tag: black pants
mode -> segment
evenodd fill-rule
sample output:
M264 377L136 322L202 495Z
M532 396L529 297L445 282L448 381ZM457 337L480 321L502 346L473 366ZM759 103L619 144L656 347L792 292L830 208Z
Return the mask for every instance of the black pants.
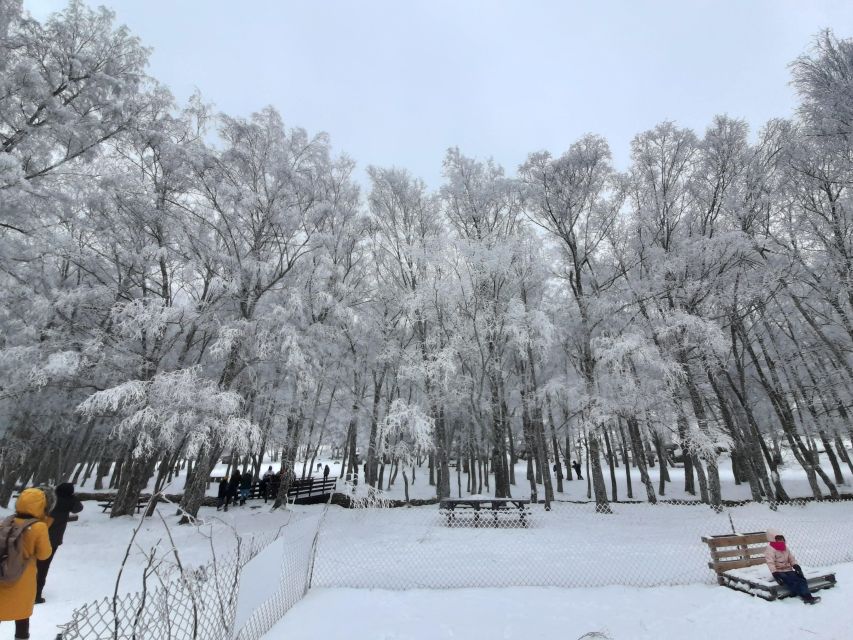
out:
M15 621L15 639L30 639L29 630L29 618L26 619L20 620Z
M786 571L778 574L783 583L793 595L795 595L807 600L812 598L812 595L808 586L807 580L794 571Z
M37 560L37 587L36 598L39 599L42 597L43 591L51 563L58 551L59 545L57 545L50 557L45 560Z

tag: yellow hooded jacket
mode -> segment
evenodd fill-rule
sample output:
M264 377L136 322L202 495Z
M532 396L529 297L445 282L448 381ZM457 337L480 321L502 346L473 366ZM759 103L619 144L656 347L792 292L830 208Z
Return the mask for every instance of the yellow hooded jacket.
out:
M50 557L52 553L48 532L50 520L46 512L46 498L44 492L39 489L31 488L23 491L16 502L16 514L25 515L41 520L25 530L23 546L25 557L28 561L23 574L19 580L11 584L0 584L0 621L22 620L30 617L33 611L36 592L36 559L44 560ZM16 518L16 522L23 523L26 519Z

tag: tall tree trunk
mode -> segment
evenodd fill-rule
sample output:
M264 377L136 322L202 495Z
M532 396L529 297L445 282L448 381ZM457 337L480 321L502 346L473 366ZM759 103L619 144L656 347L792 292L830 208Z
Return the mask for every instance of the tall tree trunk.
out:
M707 446L700 456L707 465L707 500L703 496L703 502L708 501L716 511L721 510L721 489L717 464L717 456L715 448L715 443L711 441L711 435L703 399L701 395L692 370L688 362L686 351L682 349L679 353L679 358L682 369L685 373L685 380L691 405L699 430L711 444L710 451ZM701 471L697 469L700 473L700 484L701 482Z
M646 464L646 460L639 430L639 424L635 417L631 416L627 420L628 427L635 461L639 469L641 481L646 489L648 503L656 504L657 500L652 482L649 476ZM664 482L661 478L661 486Z
M437 416L435 432L436 454L436 459L439 477L437 478L436 491L438 498L450 498L450 485L446 429L444 409L433 406L433 414Z
M553 447L555 465L554 463L557 484L557 491L563 494L563 477L562 466L560 457L560 453L550 398L546 393L546 402L548 418L550 426L552 449Z
M593 430L588 435L588 453L591 465L591 469L592 481L596 504L596 511L599 513L612 513L607 496L601 464L600 455L600 448L598 436Z
M618 501L618 490L614 460L614 453L610 443L609 430L605 424L603 427L603 431L605 446L605 451L608 462L611 482L611 500Z
M693 454L693 465L695 472L696 470L700 491L700 499L702 503L708 504L710 503L707 478L706 477L704 468L702 464L702 461L697 455Z
M620 417L618 427L623 455L623 462L625 469L626 477L627 495L628 499L633 499L633 494L631 472L631 466L628 457L628 448L624 428Z
M500 386L496 380L490 380L491 402L491 421L493 445L492 451L494 476L495 497L503 498L510 497L510 470L507 460L507 455L505 435L505 418L500 396Z
M376 487L377 457L379 443L377 441L379 433L378 426L379 407L385 376L385 371L384 367L382 371L378 376L376 372L373 373L373 397L372 402L370 432L368 442L366 475L365 482L371 486Z
M694 474L692 450L692 444L689 437L687 421L680 411L677 419L679 436L680 440L684 463L685 492L691 495L695 495L696 493L694 482ZM662 469L665 465L663 458L661 464Z
M179 506L182 513L180 524L186 524L191 522L198 516L198 512L204 499L211 471L219 460L222 454L222 446L216 443L212 445L204 445L199 449L191 474L188 470L188 475L184 493Z
M128 453L129 459L125 462L122 475L117 494L112 506L110 518L135 514L138 500L152 475L158 456L154 454L132 458L132 454Z

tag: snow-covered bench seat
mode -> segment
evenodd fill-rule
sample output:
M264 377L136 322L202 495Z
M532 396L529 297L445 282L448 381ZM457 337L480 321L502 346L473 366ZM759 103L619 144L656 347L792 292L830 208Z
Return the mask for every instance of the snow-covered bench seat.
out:
M718 584L768 600L780 599L791 595L787 588L776 583L765 563L764 552L768 543L766 532L753 532L744 534L731 534L703 537L702 541L709 545L712 559L708 566L717 573ZM834 573L824 568L811 568L803 570L811 591L834 587L836 580Z
M459 499L449 498L442 499L439 504L439 512L443 515L448 526L456 526L464 524L473 524L473 526L504 526L508 525L526 527L530 525L530 499L496 498L478 498L472 497ZM457 517L467 512L474 515L472 520ZM487 514L491 514L491 518L487 518Z

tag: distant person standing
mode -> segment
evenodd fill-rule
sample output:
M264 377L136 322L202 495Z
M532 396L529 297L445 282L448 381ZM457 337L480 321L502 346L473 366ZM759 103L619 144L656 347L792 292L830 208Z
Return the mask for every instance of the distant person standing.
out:
M229 482L227 475L219 481L217 497L217 511L221 510L225 505L227 498Z
M241 482L241 475L239 469L235 469L228 483L228 489L225 502L225 511L227 511L230 503L237 504L239 489Z
M576 460L572 464L574 470L578 480L583 479L581 472L581 467L580 463Z
M260 495L266 500L268 496L269 486L270 480L273 474L272 466L269 466L267 471L263 475L260 481Z
M55 488L56 504L50 514L53 521L49 527L49 537L52 549L52 554L47 560L37 560L37 581L36 604L44 603L43 592L50 566L64 540L64 535L67 525L73 514L77 514L83 510L83 505L74 493L74 485L70 483L61 483Z
M273 499L277 498L277 497L282 480L282 472L280 469L277 473L273 474L270 479L269 486L269 498ZM266 497L265 502L266 504Z
M327 480L330 473L330 468L328 464L324 466L323 475L324 481Z
M250 496L252 484L252 474L248 473L244 473L241 478L240 487L240 505L244 507L246 500Z
M0 522L0 551L4 557L2 561L8 576L0 580L0 621L15 621L15 639L29 639L29 620L33 612L37 587L37 561L49 559L52 552L48 530L50 520L48 513L53 505L48 505L47 493L39 488L30 488L22 491L15 505L15 514Z

